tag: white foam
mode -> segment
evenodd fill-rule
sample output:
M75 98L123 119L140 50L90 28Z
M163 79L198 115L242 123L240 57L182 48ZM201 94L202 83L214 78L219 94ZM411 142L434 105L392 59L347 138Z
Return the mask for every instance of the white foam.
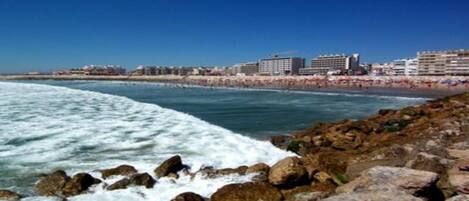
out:
M264 162L271 165L282 158L293 154L278 149L267 142L258 141L232 132L223 128L213 125L187 114L164 108L151 104L142 103L123 97L67 88L44 85L0 82L0 142L0 163L5 164L1 168L19 175L43 173L56 169L64 169L70 174L82 171L87 172L102 168L107 168L123 164L133 165L140 171L152 174L154 167L172 155L181 154L184 163L196 170L204 164L219 168L234 167ZM191 181L189 177L182 177L175 183L161 179L153 189L135 188L110 192L102 190L102 186L98 186L93 193L74 197L70 200L169 200L180 192L191 191L208 196L218 188L228 183L248 181L250 176L238 177L229 176L216 179L206 179L197 177ZM41 197L29 198L30 199L42 199Z

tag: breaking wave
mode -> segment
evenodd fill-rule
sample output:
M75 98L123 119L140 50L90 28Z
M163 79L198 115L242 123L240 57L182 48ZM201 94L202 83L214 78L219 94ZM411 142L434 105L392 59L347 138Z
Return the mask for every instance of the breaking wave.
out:
M95 176L101 176L95 170L125 164L133 165L141 172L147 172L153 175L153 169L164 160L176 154L180 154L185 164L196 170L203 166L213 166L219 168L234 167L264 162L270 165L291 154L278 149L267 142L259 141L234 133L226 129L208 123L190 115L155 105L137 102L124 97L93 92L46 85L0 82L0 187L18 190L32 195L32 187L37 175L57 169L65 169L69 175L82 171L91 172ZM152 190L138 187L110 192L102 190L102 185L97 186L91 193L73 197L69 200L169 200L179 193L190 191L208 196L221 186L230 183L248 181L250 176L229 176L213 179L181 177L175 183L161 178ZM47 199L42 197L30 197L25 200L42 200Z

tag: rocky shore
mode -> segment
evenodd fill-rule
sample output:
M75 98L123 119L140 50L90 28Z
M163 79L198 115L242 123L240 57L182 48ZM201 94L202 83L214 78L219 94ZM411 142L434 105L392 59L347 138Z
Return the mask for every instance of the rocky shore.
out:
M186 192L174 197L172 201L200 201L204 200L219 201L312 201L320 200L331 201L361 200L376 201L438 201L442 200L457 201L469 200L469 92L430 101L425 104L407 107L399 110L380 110L377 114L361 120L345 120L333 123L321 123L303 131L292 134L272 137L271 142L277 147L297 153L297 156L282 159L272 166L261 163L250 166L244 166L222 169L207 167L191 172L190 168L186 166L180 156L174 156L155 167L154 171L149 173L139 172L133 167L125 164L108 169L99 170L101 178L96 178L85 172L69 176L62 170L57 170L40 178L35 186L36 194L44 196L54 196L64 200L69 197L85 193L92 193L97 184L109 192L134 186L151 188L162 178L177 180L181 176L199 176L214 178L229 175L252 175L252 182L230 184L220 188L209 197L203 197L192 192ZM9 190L0 190L0 200L18 200L22 196ZM109 179L117 176L122 179L107 183Z

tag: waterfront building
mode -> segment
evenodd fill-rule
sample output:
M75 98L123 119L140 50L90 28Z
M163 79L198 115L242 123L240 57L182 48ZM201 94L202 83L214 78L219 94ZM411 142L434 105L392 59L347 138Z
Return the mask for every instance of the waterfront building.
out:
M126 72L125 68L124 68L119 65L87 65L82 68L83 70L83 74L86 75L124 75Z
M393 70L393 63L373 63L371 66L371 73L369 74L376 76L388 76L393 75L395 74Z
M418 75L417 67L418 65L417 58L414 58L410 59L401 59L395 60L393 61L392 70L393 75L400 76L413 76Z
M418 62L418 74L421 75L469 75L469 50L463 50L432 51L417 52Z
M247 75L249 76L257 74L259 71L259 64L256 62L247 62L249 63L245 63L235 64L235 65L231 67L231 70L229 74L234 75Z
M359 64L360 60L359 54L354 54L350 56L342 54L343 55L321 55L317 57L312 59L311 64L309 68L300 69L300 75L317 75L336 74L341 75L348 74L352 74L360 68Z
M261 59L259 63L259 74L268 75L296 75L299 73L299 69L304 68L305 63L305 59L304 58L294 57L280 57L276 55L274 57L267 59Z

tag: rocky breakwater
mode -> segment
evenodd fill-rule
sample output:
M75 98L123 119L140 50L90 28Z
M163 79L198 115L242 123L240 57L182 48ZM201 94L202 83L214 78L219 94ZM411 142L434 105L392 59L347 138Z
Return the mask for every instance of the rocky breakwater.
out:
M356 121L348 120L332 123L321 123L303 131L289 135L272 137L271 142L280 148L295 152L297 156L284 158L272 166L261 163L253 165L221 169L210 167L204 167L194 172L184 165L180 156L171 157L156 167L153 173L140 173L129 164L99 171L102 180L93 177L88 173L79 173L70 178L64 171L55 171L36 182L36 192L40 195L65 198L83 193L91 193L97 184L109 191L136 186L151 188L157 183L159 178L167 177L176 180L183 174L187 176L200 175L207 178L213 178L229 175L251 175L252 182L229 184L220 188L208 197L204 197L193 192L186 192L174 197L172 201L314 201L318 200L335 201L360 200L375 201L438 201L442 200L457 201L469 200L469 92L432 101L422 105L408 107L398 110L380 110L377 114L365 119ZM20 195L4 189L0 194L0 199L18 200ZM123 178L108 184L107 178L117 177Z

